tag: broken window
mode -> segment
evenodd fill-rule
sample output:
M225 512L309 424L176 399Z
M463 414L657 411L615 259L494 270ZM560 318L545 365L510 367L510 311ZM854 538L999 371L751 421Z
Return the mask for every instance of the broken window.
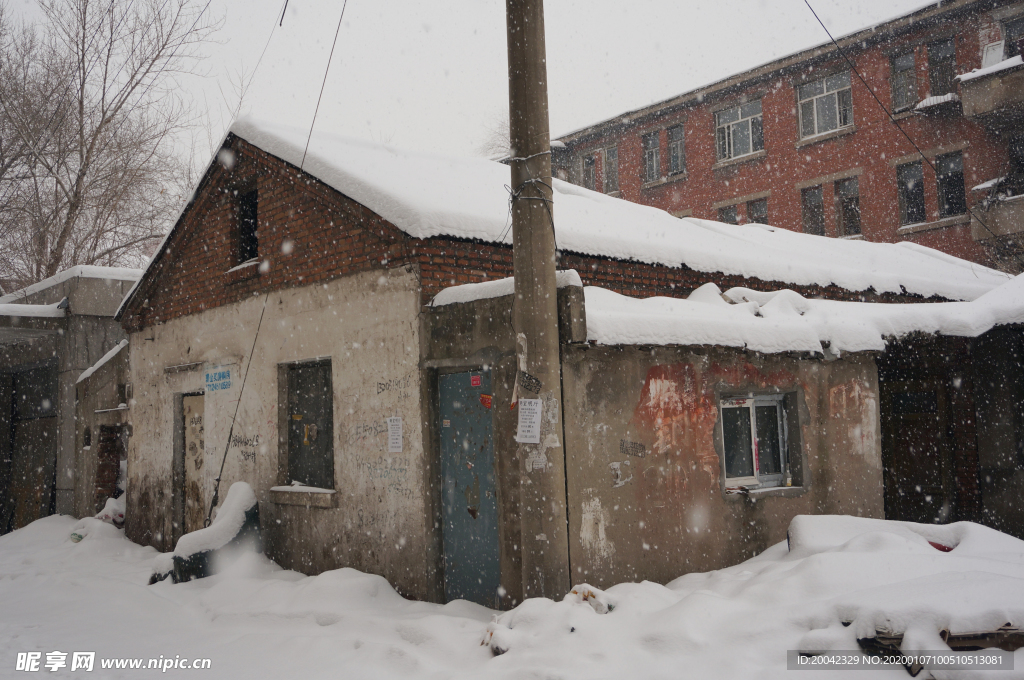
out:
M727 483L763 487L779 486L785 483L787 467L787 431L784 400L784 395L774 394L725 398L720 402L722 425L724 464Z
M255 189L238 196L238 254L239 262L246 262L258 257L257 217L258 213L258 194Z
M806 138L853 125L851 84L849 70L844 72L801 85L798 89L800 128L802 138Z
M914 52L910 51L893 59L892 66L892 105L893 111L899 111L909 108L917 104L917 93Z
M761 100L756 100L715 113L716 125L717 155L718 161L745 156L764 149L762 110Z
M835 182L835 197L837 210L838 232L842 237L861 234L861 213L859 203L859 181L857 177L852 177Z
M617 147L612 147L605 150L604 165L604 191L607 193L612 193L619 190L619 175L617 151Z
M940 218L949 217L967 213L962 156L960 151L937 157L935 162L937 174L937 183Z
M805 233L823 236L825 232L823 193L821 185L808 188L802 190L802 213L803 225Z
M920 161L902 165L897 168L897 177L899 196L900 220L901 225L906 225L924 222L926 218L924 198L922 166Z
M660 179L659 144L659 132L655 131L642 136L643 158L643 178L644 182L652 182Z
M672 127L668 128L667 133L668 140L669 174L678 174L686 172L684 132L682 125Z

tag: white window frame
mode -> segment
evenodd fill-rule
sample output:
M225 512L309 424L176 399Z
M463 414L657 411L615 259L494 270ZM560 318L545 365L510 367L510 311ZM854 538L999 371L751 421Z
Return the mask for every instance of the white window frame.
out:
M797 87L797 98L798 122L801 139L808 139L853 126L852 87L850 77L850 71L842 71L837 73L802 84ZM830 100L834 103L836 114L836 127L827 129L820 129L819 112L819 100L827 106ZM802 94L805 89L821 83L821 94ZM845 109L847 121L843 122L842 93L848 93L845 97L849 106ZM845 86L837 87L836 78L845 75ZM804 128L808 121L814 130L808 134L804 134ZM809 122L805 108L810 110Z
M669 160L669 175L686 174L685 139L685 131L682 124L667 127L667 149ZM679 130L679 135L678 139L672 139L673 131ZM676 167L672 168L674 159Z
M764 150L763 107L759 98L721 110L715 112L716 139L716 156L718 161L722 161L745 157ZM734 139L737 129L744 129L750 141L750 151L737 155L734 149ZM759 120L758 126L760 130L760 147L755 147L754 138L754 120ZM756 114L749 114L744 117L742 109L746 108L755 103L758 105ZM733 111L737 112L737 119L725 122L721 120Z
M788 444L788 429L784 394L767 394L765 395L753 395L722 397L720 403L722 430L722 471L727 487L766 488L784 486L789 475ZM752 476L734 477L729 475L727 462L729 443L726 439L725 422L725 409L744 408L749 409L750 425L750 461L753 472ZM779 438L779 474L760 474L759 469L759 458L757 428L757 407L775 405Z
M660 155L660 130L656 130L645 134L641 136L643 179L643 183L649 183L657 181L661 178ZM653 145L648 145L648 140L653 140Z

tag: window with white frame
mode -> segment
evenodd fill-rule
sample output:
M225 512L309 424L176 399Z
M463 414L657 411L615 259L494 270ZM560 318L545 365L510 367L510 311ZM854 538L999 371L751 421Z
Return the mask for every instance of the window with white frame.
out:
M655 131L642 136L643 159L643 182L652 182L657 181L660 177L659 146L659 132Z
M719 161L745 156L764 149L761 100L754 100L738 106L716 112L715 117L716 125L717 157Z
M669 173L674 175L686 172L685 149L684 130L682 125L679 125L668 128L667 133L669 164Z
M724 398L720 401L725 475L727 486L766 487L780 486L786 484L787 466L787 430L784 394L750 395Z
M612 147L605 150L604 155L604 189L605 193L612 193L619 190L619 172L617 152L617 147Z
M850 71L845 71L798 86L799 113L801 137L807 138L853 125Z

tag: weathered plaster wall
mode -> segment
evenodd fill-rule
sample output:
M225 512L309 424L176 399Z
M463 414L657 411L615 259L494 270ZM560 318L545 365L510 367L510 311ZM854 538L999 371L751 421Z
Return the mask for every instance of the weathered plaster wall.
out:
M308 286L271 292L236 420L221 485L221 500L234 480L246 480L256 490L268 555L284 566L309 573L347 566L383 575L402 592L425 599L437 599L437 548L432 540L433 516L429 498L430 463L423 454L419 360L419 279L414 267L360 273ZM127 534L134 540L170 550L180 529L174 527L173 475L175 404L180 395L204 391L204 367L231 366L232 388L205 395L205 505L209 504L265 297L261 295L153 326L132 334L131 368L135 392L131 415L134 432L129 448ZM279 464L279 364L329 357L332 365L336 507L327 508L277 504L270 500L270 487L288 482ZM386 416L403 417L403 453L387 454Z
M877 371L871 358L856 355L834 362L761 355L728 349L576 347L566 348L562 367L570 518L571 569L575 580L602 586L643 579L666 582L688 572L716 569L741 562L785 538L789 520L797 514L830 513L883 517ZM724 493L717 397L749 391L790 393L798 447L792 461L803 466L791 487L751 496Z
M129 348L125 347L113 358L76 386L77 393L75 427L75 461L74 514L80 517L94 514L102 509L105 498L97 495L97 483L100 426L118 426L127 422L128 409L118 409L122 402L119 386L129 384L128 369ZM89 432L89 445L85 444L87 428Z

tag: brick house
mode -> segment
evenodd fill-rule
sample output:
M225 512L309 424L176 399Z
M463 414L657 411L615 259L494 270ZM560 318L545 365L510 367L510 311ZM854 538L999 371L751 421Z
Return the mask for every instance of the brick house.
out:
M988 215L984 191L972 188L1019 171L1024 156L1019 58L980 78L958 83L958 75L1019 55L1024 28L1024 4L1005 0L956 0L934 4L892 20L828 42L644 108L633 110L559 138L554 159L562 179L679 215L737 223L756 222L843 239L916 243L977 262L1021 271L1013 235L1024 229L1024 220L1015 205ZM921 148L925 161L899 128Z
M460 486L474 521L483 499L500 504L499 580L509 600L522 598L521 550L527 550L516 491L528 472L507 435L514 360L508 350L510 297L459 314L428 306L441 291L457 284L489 282L512 274L507 216L508 167L482 160L436 158L318 134L305 154L305 131L236 122L185 209L117 314L130 338L129 371L133 388L128 416L133 434L128 444L126 535L168 551L182 534L202 527L223 460L222 491L233 481L246 480L257 493L267 553L282 565L309 573L347 566L383 575L404 594L434 600L449 598L442 493L444 484L443 423L463 416L442 417L445 376L457 376L481 406L481 428L492 422L496 490ZM790 288L809 298L885 301L973 299L1008 281L1007 275L914 246L840 241L778 230L677 219L665 213L554 181L559 267L578 270L577 283L559 292L567 342L585 354L587 342L578 292L582 282L636 297L685 297L704 284L764 290ZM877 393L874 363L862 356L814 367L801 355L761 362L807 377L809 395L855 378ZM874 465L870 500L858 500L855 485L830 497L827 484L790 502L783 498L774 517L830 507L881 514L881 469ZM823 453L841 448L832 433L808 436ZM748 362L742 345L723 354L718 364ZM863 429L878 426L870 408L847 424ZM751 381L749 370L725 371L738 390ZM781 523L774 521L758 540L774 540ZM631 348L639 361L655 361L649 349ZM790 382L780 394L803 393ZM869 454L879 459L876 437Z

